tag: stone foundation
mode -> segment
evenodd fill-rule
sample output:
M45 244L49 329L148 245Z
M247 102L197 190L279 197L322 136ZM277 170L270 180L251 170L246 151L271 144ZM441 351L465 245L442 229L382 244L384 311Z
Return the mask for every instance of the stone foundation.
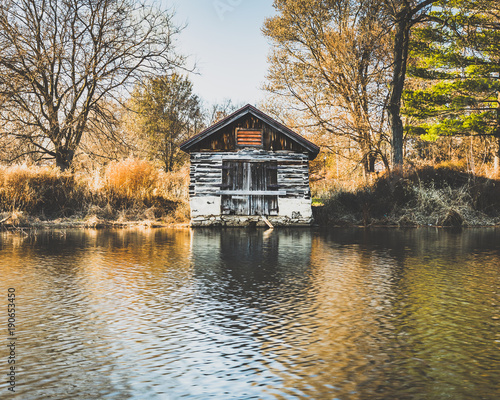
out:
M260 226L264 227L267 226L261 216L223 215L220 214L221 206L221 196L203 196L201 197L191 197L191 226L195 227L199 226L203 227L208 226ZM313 222L311 203L310 199L294 198L284 198L278 197L279 215L269 216L267 218L272 225L276 227L283 226L310 226Z
M249 227L253 226L260 227L267 227L267 225L260 216L249 216L227 215L207 215L205 216L197 216L192 218L191 223L192 227L223 226L221 227ZM310 226L313 222L313 218L305 218L299 213L294 213L291 217L287 216L268 216L267 219L274 227L287 226Z

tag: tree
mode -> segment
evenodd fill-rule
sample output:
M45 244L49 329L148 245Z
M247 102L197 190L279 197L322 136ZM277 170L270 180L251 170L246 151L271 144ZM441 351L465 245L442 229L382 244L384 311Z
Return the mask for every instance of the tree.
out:
M203 117L200 99L192 92L192 83L185 77L173 72L173 74L148 79L144 84L138 85L132 95L131 102L131 108L136 115L138 135L143 141L148 157L160 160L163 164L166 171L172 171L181 160L184 154L179 151L179 144L197 132L203 125Z
M388 95L387 87L388 75L388 40L385 17L379 1L319 0L310 1L296 0L274 0L274 6L279 14L266 20L263 31L274 43L274 50L269 59L270 65L266 90L288 102L289 107L301 113L305 121L303 125L311 129L319 129L331 134L344 136L357 143L361 155L359 159L366 172L373 172L376 157L380 157L389 168L384 146L387 142L384 112Z
M215 103L211 104L209 108L206 112L206 118L208 125L212 125L219 121L228 116L240 108L241 108L246 104L236 104L230 99L225 99L220 103Z
M381 0L385 10L384 14L388 16L392 22L393 39L392 64L392 79L390 85L390 97L387 109L392 135L393 161L394 167L402 166L403 162L403 148L404 130L401 118L401 101L405 83L411 30L416 25L426 20L427 14L431 9L432 5L440 2L435 0Z
M0 120L3 126L3 134L27 144L30 152L40 154L44 158L53 158L62 169L70 167L83 135L91 132L93 125L105 126L104 120L110 120L109 104L124 94L126 89L145 74L169 69L182 63L181 59L172 53L172 38L179 31L171 22L172 15L167 12L154 9L134 0L5 0L0 3Z
M404 113L415 120L416 124L407 128L411 133L420 134L423 139L432 141L443 135L476 136L488 136L496 138L500 145L500 7L498 1L488 0L457 0L445 5L429 15L434 19L422 27L415 30L411 47L409 73L413 86L404 92ZM500 147L497 146L497 157L500 156Z

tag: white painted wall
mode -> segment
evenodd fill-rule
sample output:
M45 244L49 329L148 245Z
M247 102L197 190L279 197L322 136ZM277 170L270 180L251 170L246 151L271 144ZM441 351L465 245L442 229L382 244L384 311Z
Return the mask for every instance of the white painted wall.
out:
M221 214L221 196L204 196L202 197L191 197L190 201L191 211L191 218L199 216L208 216L212 215L216 216Z
M278 198L279 216L283 216L285 217L307 219L312 218L311 200L305 199L300 199ZM192 197L190 201L191 209L191 218L194 218L202 216L219 216L221 212L221 196L204 196L202 197Z
M298 217L297 213L301 213L299 218L303 218L307 219L312 218L311 200L305 199L283 198L278 198L279 216L285 216L291 218L296 218Z

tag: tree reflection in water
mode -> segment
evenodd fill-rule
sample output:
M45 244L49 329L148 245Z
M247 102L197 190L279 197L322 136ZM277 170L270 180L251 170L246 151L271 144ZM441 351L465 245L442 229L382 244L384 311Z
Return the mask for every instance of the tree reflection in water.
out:
M25 237L9 235L0 236L0 288L3 294L11 286L19 293L19 334L23 339L19 346L22 399L58 398L203 399L274 399L310 398L319 399L500 399L499 311L500 303L500 239L498 230L486 229L455 232L434 229L390 230L337 229L325 231L305 229L158 230L48 231ZM6 347L0 350L0 359L6 359ZM6 390L6 383L0 382L0 390Z

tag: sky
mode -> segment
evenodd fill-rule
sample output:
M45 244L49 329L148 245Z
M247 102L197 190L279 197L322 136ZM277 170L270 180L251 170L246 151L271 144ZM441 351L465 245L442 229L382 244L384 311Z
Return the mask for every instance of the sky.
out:
M173 6L176 12L175 20L178 25L188 24L177 39L177 50L188 57L191 64L196 63L198 75L193 74L189 77L193 83L195 93L208 104L219 103L229 98L236 104L249 104L257 105L266 95L260 88L264 83L267 70L267 59L270 49L268 41L263 35L261 31L265 18L274 15L273 0L163 0L168 7Z

